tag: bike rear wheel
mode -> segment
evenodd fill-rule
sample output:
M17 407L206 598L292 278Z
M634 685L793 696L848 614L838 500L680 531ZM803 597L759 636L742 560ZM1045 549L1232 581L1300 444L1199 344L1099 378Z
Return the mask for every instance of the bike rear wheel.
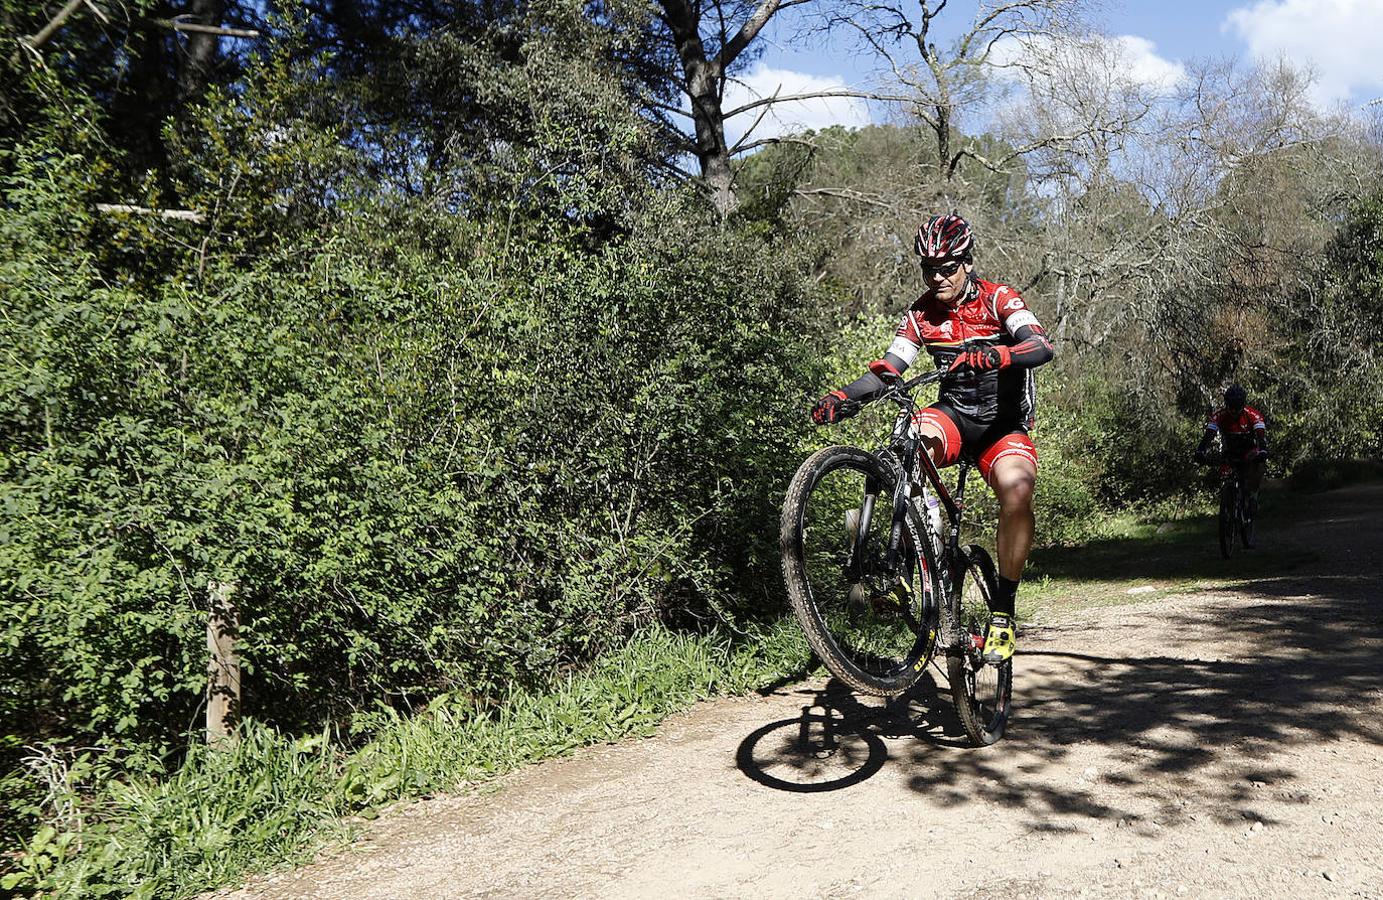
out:
M1231 557L1234 552L1238 519L1236 489L1232 480L1226 480L1221 486L1218 521L1220 549L1223 557L1227 559Z
M890 697L904 692L919 680L935 646L938 617L936 571L922 518L909 502L898 561L890 571L886 554L892 525L895 472L871 452L837 445L818 452L804 462L789 486L782 515L780 535L784 576L792 608L813 650L833 675L857 692ZM868 521L863 522L867 496L873 498Z
M991 614L990 603L997 590L996 570L988 552L975 544L964 550L964 570L959 589L958 610L963 639L962 646L951 650L948 659L948 675L956 710L967 736L974 746L984 746L994 743L1004 736L1011 709L1012 683L1012 658L996 665L983 661L982 649Z

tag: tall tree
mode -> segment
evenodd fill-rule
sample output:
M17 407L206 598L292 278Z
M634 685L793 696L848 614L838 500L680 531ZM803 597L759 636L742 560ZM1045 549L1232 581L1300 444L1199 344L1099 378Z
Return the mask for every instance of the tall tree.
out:
M730 157L738 150L727 143L725 120L741 110L724 110L726 81L749 59L751 45L773 17L783 10L812 0L759 0L755 4L739 0L657 0L663 39L674 49L678 68L675 81L690 102L690 110L662 108L690 120L693 135L677 142L696 158L700 174L717 209L724 213L738 206Z
M1011 52L1024 42L1061 40L1079 29L1081 0L1006 0L981 2L974 17L950 45L938 45L936 33L950 0L920 0L916 3L899 0L843 0L824 13L823 26L828 33L853 35L862 46L876 54L907 98L908 112L927 127L933 142L933 167L945 182L954 179L967 157L996 171L1028 152L1051 142L1048 137L1031 146L1012 147L1001 159L989 160L974 141L959 134L967 107L980 105L996 67L1017 68L1040 67L1043 61Z

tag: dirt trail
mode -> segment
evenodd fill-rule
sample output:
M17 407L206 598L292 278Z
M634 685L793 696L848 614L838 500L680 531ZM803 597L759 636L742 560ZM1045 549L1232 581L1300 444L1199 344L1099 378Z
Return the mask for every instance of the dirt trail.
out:
M1303 895L1383 898L1383 623L1377 596L1383 581L1383 486L1373 485L1313 496L1290 528L1283 520L1263 529L1259 554L1310 549L1314 561L1291 575L1083 613L1025 632L1016 669L1016 715L1008 739L984 751L970 750L934 684L893 705L857 699L828 681L795 684L765 695L707 703L666 723L652 739L584 750L573 757L530 767L480 791L413 804L372 823L364 839L295 872L259 879L228 897L242 898L887 896L1028 897L1283 897ZM1092 633L1097 623L1119 623L1103 637Z

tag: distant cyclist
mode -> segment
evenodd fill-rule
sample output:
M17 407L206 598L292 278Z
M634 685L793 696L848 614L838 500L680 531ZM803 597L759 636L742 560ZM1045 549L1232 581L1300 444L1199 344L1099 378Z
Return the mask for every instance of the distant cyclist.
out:
M1039 322L1016 289L977 277L973 261L974 235L964 219L956 215L933 216L917 230L914 248L920 259L925 291L906 313L889 350L859 379L820 398L812 412L813 421L823 425L837 422L883 392L886 380L900 377L924 347L943 374L938 401L919 412L914 422L937 467L953 466L964 452L976 457L979 471L997 495L1000 507L997 540L999 562L998 595L992 599L992 615L984 649L986 659L996 664L1011 657L1016 647L1015 608L1017 587L1033 542L1034 524L1032 501L1038 458L1028 433L1034 422L1035 395L1032 369L1051 360L1054 351Z
M1244 388L1232 383L1224 393L1224 406L1213 413L1206 425L1204 434L1194 456L1197 461L1204 463L1210 460L1209 452L1216 435L1220 438L1224 468L1221 474L1228 474L1227 467L1236 464L1241 466L1241 477L1246 499L1246 511L1250 519L1256 518L1257 494L1260 488L1268 452L1265 418L1257 409L1247 405L1247 395Z

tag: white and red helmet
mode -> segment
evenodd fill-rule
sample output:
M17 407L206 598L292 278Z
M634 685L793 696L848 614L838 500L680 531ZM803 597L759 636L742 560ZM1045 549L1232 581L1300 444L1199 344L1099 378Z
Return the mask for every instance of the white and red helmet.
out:
M952 214L933 216L919 228L915 239L914 250L924 263L952 259L969 259L973 250L974 238L971 228L962 217Z

